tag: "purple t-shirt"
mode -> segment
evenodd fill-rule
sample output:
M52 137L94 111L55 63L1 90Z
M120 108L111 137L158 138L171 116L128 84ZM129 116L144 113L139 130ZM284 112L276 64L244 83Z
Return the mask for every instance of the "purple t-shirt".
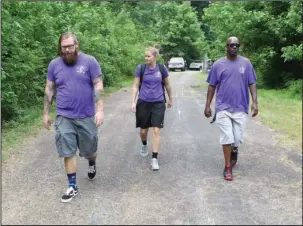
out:
M70 118L84 118L92 116L95 114L94 89L92 81L98 77L102 74L100 66L96 59L92 56L83 53L79 53L77 61L75 65L71 66L66 66L61 57L59 57L51 61L48 67L47 78L50 81L54 82L56 87L57 92L56 97L56 115L64 116Z
M256 75L252 65L250 61L246 58L238 55L236 60L232 61L229 60L224 57L215 62L212 67L208 76L207 81L211 86L217 86L216 101L216 112L226 110L232 112L244 112L248 113L249 105L249 86L257 81Z
M142 83L139 94L139 99L140 99L147 102L152 102L163 101L164 99L162 83L162 76L158 64L154 69L150 69L148 65L146 65L145 71L143 77ZM136 77L140 77L140 75L141 65L138 65L136 69L135 74ZM164 66L164 78L168 77L168 71L165 65Z

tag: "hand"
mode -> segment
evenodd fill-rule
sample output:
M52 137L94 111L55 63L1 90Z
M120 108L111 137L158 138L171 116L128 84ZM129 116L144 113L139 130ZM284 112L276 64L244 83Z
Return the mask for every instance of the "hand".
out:
M133 102L131 108L131 110L134 114L136 111L136 103Z
M251 107L252 117L255 117L258 113L258 107L257 103L252 103Z
M209 107L205 107L204 114L207 118L210 118L212 115L211 108Z
M51 122L49 114L43 114L43 118L44 126L46 129L50 130Z
M170 108L172 107L172 101L173 100L169 99L167 107Z
M104 112L102 111L97 111L95 115L95 121L96 127L98 127L102 125L104 120Z

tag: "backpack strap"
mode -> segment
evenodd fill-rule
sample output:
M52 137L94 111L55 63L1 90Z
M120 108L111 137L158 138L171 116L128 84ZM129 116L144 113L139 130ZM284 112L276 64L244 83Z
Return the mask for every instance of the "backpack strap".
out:
M141 64L140 67L140 77L139 90L140 92L141 85L143 80L143 76L146 68L146 64Z
M164 65L160 63L158 63L159 69L162 76L162 85L164 98L165 104L166 102L165 90L164 86L165 88L164 73Z

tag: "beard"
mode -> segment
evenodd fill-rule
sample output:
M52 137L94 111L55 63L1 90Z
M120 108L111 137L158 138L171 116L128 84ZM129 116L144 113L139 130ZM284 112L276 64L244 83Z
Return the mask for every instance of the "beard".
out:
M61 51L60 55L62 59L67 66L72 66L76 64L78 56L78 52L76 49L74 52L70 53L64 53Z

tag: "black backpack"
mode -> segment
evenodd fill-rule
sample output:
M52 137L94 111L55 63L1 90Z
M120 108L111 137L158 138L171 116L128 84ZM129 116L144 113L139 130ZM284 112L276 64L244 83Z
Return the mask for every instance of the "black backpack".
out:
M166 103L166 99L164 85L165 87L164 76L164 65L160 63L157 63L157 64L159 67L160 72L162 76L162 82L163 94L165 103ZM146 68L146 64L141 64L140 78L139 89L139 93L140 91L141 85L143 80L143 76Z

